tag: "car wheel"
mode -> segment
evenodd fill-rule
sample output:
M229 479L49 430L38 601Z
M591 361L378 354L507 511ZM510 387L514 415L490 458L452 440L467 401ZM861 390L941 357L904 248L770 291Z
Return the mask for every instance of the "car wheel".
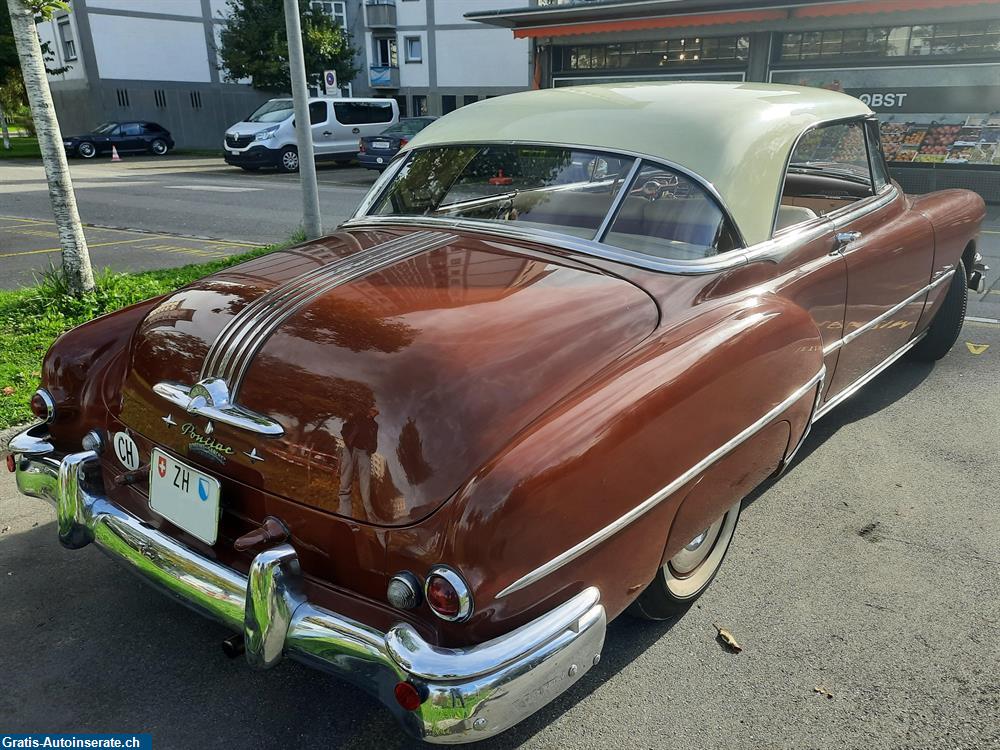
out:
M155 139L150 146L150 150L154 155L161 156L167 154L169 149L167 143L161 139Z
M279 169L284 172L296 172L299 168L299 157L296 149L292 147L286 147L281 153L279 163Z
M91 142L82 142L77 147L77 153L81 158L90 159L95 157L97 153L96 147Z
M652 620L664 620L676 618L684 613L707 588L720 568L734 534L741 508L741 502L736 502L723 516L697 536L658 570L655 578L629 608L629 613L640 618Z
M955 273L952 277L945 299L935 315L924 338L906 354L912 360L929 362L941 359L948 353L958 339L964 322L968 299L967 275L963 263L959 262Z

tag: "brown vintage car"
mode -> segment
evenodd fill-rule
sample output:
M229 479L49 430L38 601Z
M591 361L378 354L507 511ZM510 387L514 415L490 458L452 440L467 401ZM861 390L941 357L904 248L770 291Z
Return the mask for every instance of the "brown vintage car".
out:
M678 616L707 587L726 553L746 494L789 465L813 423L904 354L930 361L946 355L962 326L968 287L983 283L976 241L985 206L975 193L957 190L910 198L889 178L872 112L855 98L822 90L750 84L672 83L568 88L512 95L463 108L423 130L381 176L352 219L330 236L251 261L69 331L49 351L33 408L42 422L13 439L11 465L21 491L56 505L60 540L71 549L92 543L170 595L233 628L227 645L260 669L289 656L353 681L379 697L410 733L436 743L471 742L510 728L576 682L601 658L607 621L627 610L648 619Z

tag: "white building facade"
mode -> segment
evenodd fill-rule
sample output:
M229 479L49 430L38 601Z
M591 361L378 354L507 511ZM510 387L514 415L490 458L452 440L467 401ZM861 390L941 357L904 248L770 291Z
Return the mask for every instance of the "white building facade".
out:
M367 64L354 91L397 98L403 116L441 115L480 99L522 90L530 85L529 40L513 38L507 29L493 28L466 19L464 14L497 9L503 6L503 0L366 0L359 4L365 27L363 44Z
M249 81L229 82L218 61L219 38L229 11L226 0L71 0L71 10L37 26L43 41L49 41L56 57L51 66L68 68L67 72L49 79L63 134L86 132L105 121L150 120L167 127L180 148L220 149L225 128L242 119L273 94L254 90ZM442 114L478 99L524 89L529 85L529 42L511 37L510 32L465 20L464 13L499 8L505 0L309 0L313 11L329 14L348 30L358 54L355 64L361 71L354 82L340 82L351 95L395 97L400 103L401 115ZM318 78L323 71L307 71Z

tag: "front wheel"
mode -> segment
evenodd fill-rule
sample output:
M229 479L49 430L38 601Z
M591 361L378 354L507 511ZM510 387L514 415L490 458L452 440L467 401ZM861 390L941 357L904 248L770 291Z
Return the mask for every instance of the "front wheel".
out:
M97 153L96 147L91 142L83 142L78 145L77 152L80 157L86 159L91 159L95 157Z
M913 360L931 362L943 358L957 341L964 323L968 298L968 285L966 272L963 263L959 262L950 283L945 299L935 315L924 338L909 351L907 356Z
M296 149L291 147L286 147L281 153L279 161L279 169L283 172L289 173L298 171L299 167L299 156Z
M655 578L632 604L628 611L635 616L651 620L668 620L682 615L707 588L716 575L727 552L735 531L741 508L741 502L736 502L723 516L693 539L658 570Z
M151 143L150 148L151 152L155 155L160 156L166 155L169 149L167 143L161 139L156 139Z

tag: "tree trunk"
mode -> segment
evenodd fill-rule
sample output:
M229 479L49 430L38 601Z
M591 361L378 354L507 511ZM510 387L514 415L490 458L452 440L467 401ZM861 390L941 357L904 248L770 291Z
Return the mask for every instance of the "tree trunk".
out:
M77 296L94 289L94 277L87 244L79 217L64 147L48 84L45 67L33 14L26 6L24 0L8 0L9 13L27 95L46 174L51 205L58 230L62 252L62 267L70 290Z
M10 141L10 137L7 118L2 106L0 104L0 131L2 131L2 136L3 146L5 150L11 150L12 147Z

